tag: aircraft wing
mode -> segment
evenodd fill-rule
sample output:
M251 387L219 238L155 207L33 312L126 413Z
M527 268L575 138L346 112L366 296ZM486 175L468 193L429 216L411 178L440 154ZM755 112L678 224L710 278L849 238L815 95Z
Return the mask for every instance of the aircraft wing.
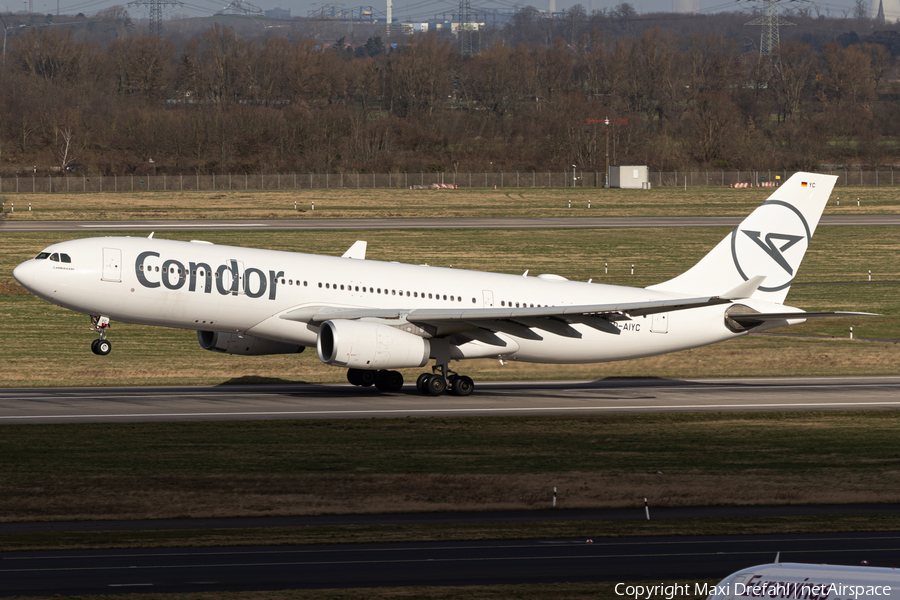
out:
M320 306L306 307L282 314L279 318L315 324L331 320L348 319L373 319L400 320L450 333L479 329L533 339L540 339L533 329L546 331L569 337L582 337L578 331L571 327L569 323L582 323L599 330L614 334L620 333L613 321L628 320L634 317L728 303L732 300L716 297L670 299L654 301L608 304L561 306L553 307L425 309L362 309Z

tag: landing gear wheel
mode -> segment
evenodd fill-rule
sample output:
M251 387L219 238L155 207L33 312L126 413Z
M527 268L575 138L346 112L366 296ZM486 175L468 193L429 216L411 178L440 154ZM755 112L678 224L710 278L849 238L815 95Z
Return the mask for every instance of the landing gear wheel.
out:
M99 353L97 349L97 347L100 341L99 339L96 339L91 342L91 350L95 355Z
M426 388L429 394L433 396L438 396L444 393L446 389L445 379L440 375L434 375L428 375L427 388Z
M474 383L472 379L466 376L458 376L453 380L452 389L454 395L461 396L469 396L472 392L474 388Z
M96 340L95 353L99 355L104 356L109 354L111 350L111 344L109 341L104 339L105 340Z
M348 382L355 386L362 386L362 381L361 370L357 369L348 369L347 374L347 378Z
M401 390L403 385L403 378L402 374L396 371L379 371L376 380L375 385L380 391L387 392L397 392Z
M376 372L369 370L359 370L360 374L360 385L364 387L368 387L372 386L375 382L376 378Z
M419 392L424 395L428 395L427 382L431 375L427 373L421 373L417 379L416 383L416 387Z

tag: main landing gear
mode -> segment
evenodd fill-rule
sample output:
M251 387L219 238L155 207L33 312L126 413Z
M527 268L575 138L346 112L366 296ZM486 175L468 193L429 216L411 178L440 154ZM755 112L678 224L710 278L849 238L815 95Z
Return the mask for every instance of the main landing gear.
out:
M458 396L469 396L475 387L472 379L466 376L461 376L447 368L447 365L437 365L432 368L432 373L424 373L419 376L416 382L417 390L424 395L438 396L448 392ZM376 371L357 369L348 369L347 378L350 383L356 386L369 387L373 385L382 392L397 392L401 390L403 385L403 375L397 371L383 370Z
M421 394L426 395L438 396L446 392L459 396L467 396L471 394L474 388L474 383L472 379L466 376L461 376L454 372L449 370L447 364L432 366L432 374L424 373L417 378L416 385L417 389Z
M111 344L107 339L107 331L109 327L109 318L104 316L97 315L91 317L91 331L98 332L98 338L91 343L91 349L94 354L104 356L109 354L111 350Z
M401 390L403 385L403 375L397 371L383 370L376 371L356 369L349 369L347 373L347 379L352 385L367 387L374 385L379 390L385 392L397 392Z

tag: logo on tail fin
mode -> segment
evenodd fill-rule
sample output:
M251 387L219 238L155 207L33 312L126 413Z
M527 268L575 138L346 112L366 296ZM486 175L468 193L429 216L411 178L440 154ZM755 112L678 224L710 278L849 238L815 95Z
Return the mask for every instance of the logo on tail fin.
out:
M783 253L803 238L804 236L774 233L770 233L765 236L765 244L760 240L761 232L755 231L741 230L749 237L781 266L788 274L793 275L793 269L785 258ZM782 246L778 247L772 242L776 239L786 242Z
M758 289L764 292L775 292L789 287L793 281L793 277L805 253L811 238L811 233L807 221L796 207L782 200L770 200L761 206L749 216L732 232L731 245L734 264L739 274L746 281L752 276L765 275L767 285Z

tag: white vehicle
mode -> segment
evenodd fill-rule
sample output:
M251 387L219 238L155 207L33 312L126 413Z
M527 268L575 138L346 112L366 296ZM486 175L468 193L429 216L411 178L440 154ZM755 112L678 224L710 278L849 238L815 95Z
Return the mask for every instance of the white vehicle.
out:
M324 256L149 238L114 237L73 240L52 245L14 269L14 278L31 292L51 302L91 316L98 337L91 346L95 354L108 355L107 324L112 321L197 330L202 349L246 355L293 353L315 346L323 363L348 368L348 380L355 385L374 385L383 391L399 391L404 381L397 368L423 367L434 358L434 367L418 378L417 387L424 394L471 394L474 381L449 370L450 360L489 358L539 363L589 363L637 358L693 348L814 318L868 313L806 312L783 304L837 177L801 172L790 178L692 269L670 281L643 288L572 282L556 275L518 276L365 260L365 242L358 242L341 257Z
M708 600L737 600L743 598L759 598L793 600L856 600L861 598L882 600L900 597L900 569L862 566L842 566L818 564L777 563L761 565L735 572L710 589Z

